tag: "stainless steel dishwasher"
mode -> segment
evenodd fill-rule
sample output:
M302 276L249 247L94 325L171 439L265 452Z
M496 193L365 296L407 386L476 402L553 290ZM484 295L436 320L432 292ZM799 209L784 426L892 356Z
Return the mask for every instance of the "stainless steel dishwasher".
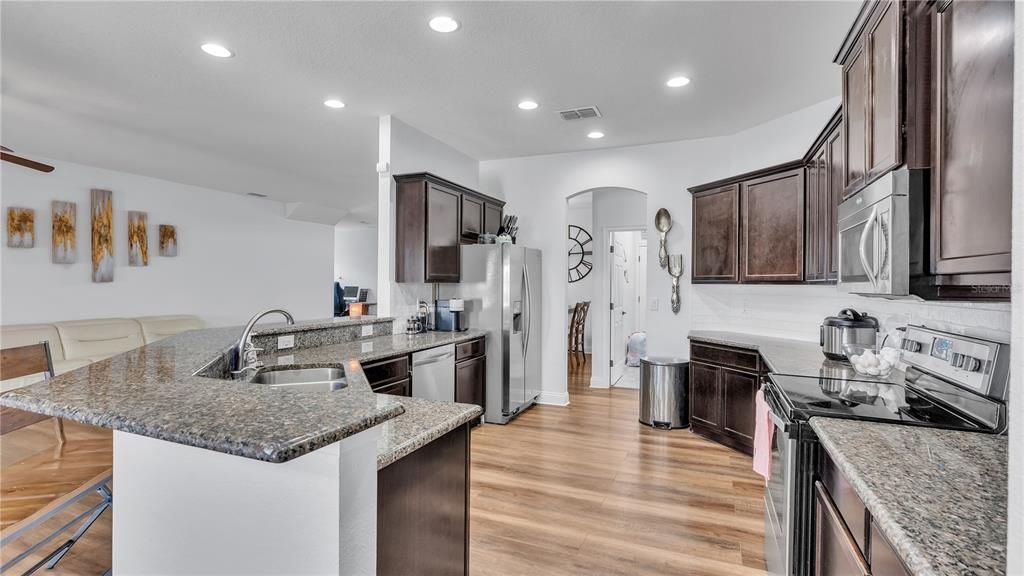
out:
M412 396L426 399L453 402L455 397L455 344L450 344L414 353L412 357Z

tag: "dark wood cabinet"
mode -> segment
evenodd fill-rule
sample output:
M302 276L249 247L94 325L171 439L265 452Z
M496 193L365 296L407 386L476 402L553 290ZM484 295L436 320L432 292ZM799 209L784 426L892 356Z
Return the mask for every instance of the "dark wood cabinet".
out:
M691 430L695 433L748 454L752 454L755 419L755 398L759 383L761 362L758 354L753 351L694 342L691 346L689 380L689 410Z
M462 212L461 223L461 235L464 241L475 244L479 236L483 232L484 220L484 202L476 197L467 195L463 195L461 208Z
M842 198L841 113L839 109L828 123L805 157L805 193L806 199L805 246L805 281L810 283L833 282L838 278L838 244L835 239L838 232L838 205Z
M801 282L804 277L804 168L801 167L749 180L740 184L741 217L740 234L740 282Z
M738 267L739 195L737 183L693 194L692 259L692 281L696 283L703 282L714 282L721 283L738 281Z
M869 562L872 576L910 576L909 572L887 539L882 535L875 522L871 520L870 527L870 557Z
M464 575L469 573L469 471L471 434L468 425L463 425L379 471L377 482L377 574L386 575L412 574L430 576Z
M486 357L482 356L456 363L455 402L484 406L484 385L486 378Z
M933 272L940 275L1004 273L1008 285L1011 266L1012 186L1014 6L1012 2L993 0L965 1L947 1L936 4L934 48L935 105L932 183L932 238ZM965 282L975 285L990 283L982 280Z
M901 102L902 94L902 69L903 19L902 4L894 0L874 0L865 2L836 59L842 66L842 98L844 146L844 196L849 196L869 183L902 163L904 125Z
M867 562L852 536L824 486L819 480L814 485L815 517L815 575L820 576L870 576L871 572Z
M483 229L485 234L497 234L500 228L503 215L503 208L500 206L487 201L484 206L484 222Z
M362 371L374 393L402 396L412 396L412 383L409 358L408 354L400 356L372 361L362 364Z
M461 280L460 244L476 242L480 233L493 223L486 219L494 217L494 207L498 210L498 221L504 203L428 173L396 175L395 276L397 283L454 283Z

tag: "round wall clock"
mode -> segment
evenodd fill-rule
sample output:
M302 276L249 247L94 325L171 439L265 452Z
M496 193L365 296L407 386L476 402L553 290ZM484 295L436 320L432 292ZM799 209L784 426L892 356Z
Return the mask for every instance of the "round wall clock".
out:
M592 236L584 229L578 226L572 225L568 225L568 254L569 258L568 267L568 279L571 284L583 279L591 272L593 265L589 258L593 255L592 246Z

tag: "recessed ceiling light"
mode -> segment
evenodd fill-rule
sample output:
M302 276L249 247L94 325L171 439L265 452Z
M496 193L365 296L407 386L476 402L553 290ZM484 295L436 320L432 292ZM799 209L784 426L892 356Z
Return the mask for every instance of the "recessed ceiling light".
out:
M341 100L335 99L328 99L324 101L324 105L330 108L337 109L344 108L345 104Z
M667 86L675 88L680 87L687 86L690 82L690 78L683 76L677 76L669 79L666 83Z
M212 56L220 58L229 58L233 56L233 52L220 44L212 43L205 43L201 45L201 49L206 53Z
M540 105L535 101L529 100L525 100L518 103L518 108L525 110L533 110L537 109Z
M456 31L460 26L460 22L449 16L438 16L431 19L429 23L430 28L441 33L450 33Z
M603 132L597 131L593 131L589 133L588 132L587 137L591 139L599 139L604 137L605 136Z

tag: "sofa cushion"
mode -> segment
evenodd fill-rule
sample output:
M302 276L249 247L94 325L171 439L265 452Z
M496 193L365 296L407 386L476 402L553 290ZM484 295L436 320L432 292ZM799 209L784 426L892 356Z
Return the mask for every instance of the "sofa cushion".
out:
M61 341L56 326L52 324L26 324L22 325L0 326L0 348L10 348L35 344L48 340L51 352L51 356L54 362L65 359Z
M55 323L64 351L64 358L68 360L80 360L84 359L96 361L140 347L144 344L141 326L135 319L114 318L61 322Z
M185 331L203 328L203 323L197 316L189 315L165 315L163 316L148 316L135 318L141 326L145 343L148 344Z

